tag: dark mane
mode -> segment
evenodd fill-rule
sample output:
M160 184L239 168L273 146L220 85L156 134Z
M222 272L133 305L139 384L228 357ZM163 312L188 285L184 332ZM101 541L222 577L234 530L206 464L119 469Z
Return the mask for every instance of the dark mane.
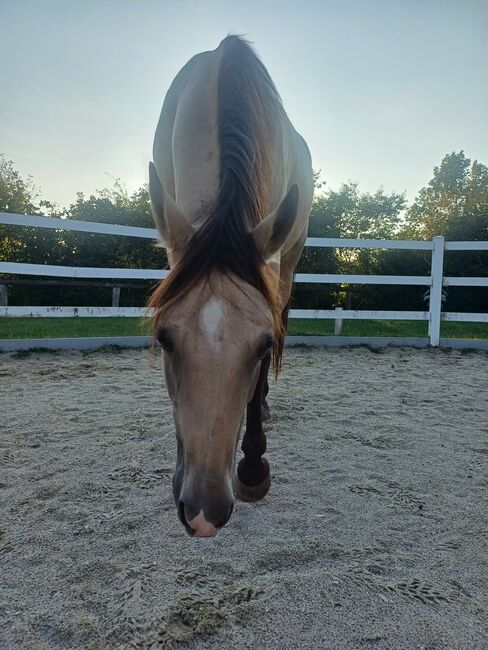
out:
M228 36L219 46L223 48L218 75L218 134L220 154L220 168L219 189L209 216L190 239L183 254L166 279L161 282L150 297L148 306L154 308L153 331L161 314L187 291L215 270L236 276L259 290L269 303L273 316L277 344L274 351L274 363L276 374L280 369L283 338L283 307L273 286L276 282L270 267L266 265L248 232L267 215L271 176L271 155L269 138L277 119L284 114L279 95L267 71L248 43L238 36Z

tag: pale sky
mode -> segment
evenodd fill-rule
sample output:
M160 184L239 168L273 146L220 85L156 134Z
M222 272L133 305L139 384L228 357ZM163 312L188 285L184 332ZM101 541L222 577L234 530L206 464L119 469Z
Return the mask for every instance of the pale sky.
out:
M131 191L145 182L154 132L167 87L183 64L197 52L214 49L227 33L241 33L252 41L275 82L289 116L310 147L315 169L321 169L328 186L336 190L343 181L357 180L362 191L373 191L382 185L387 190L406 191L409 201L430 180L433 167L449 151L464 149L467 156L488 164L488 0L94 0L0 0L0 150L24 175L32 174L44 197L64 205L74 200L76 191L90 192L112 184L107 174L121 179Z

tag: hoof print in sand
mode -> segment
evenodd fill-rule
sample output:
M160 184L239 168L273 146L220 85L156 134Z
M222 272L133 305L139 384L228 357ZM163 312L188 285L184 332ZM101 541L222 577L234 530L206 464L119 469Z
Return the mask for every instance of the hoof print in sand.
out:
M147 618L147 614L150 610L149 605L154 592L152 585L151 573L157 569L155 564L145 564L140 567L130 567L122 573L118 600L115 610L111 628L105 639L111 644L127 644L131 647L146 647L143 643L152 622Z
M9 465L13 464L14 460L14 456L10 449L4 449L0 451L0 465Z
M2 557L14 549L13 544L9 542L4 531L5 530L0 529L0 557Z
M389 500L391 506L399 506L420 513L425 509L425 504L421 499L414 495L412 491L403 487L396 483L392 482L388 482L380 481L386 485L379 487L370 484L356 485L352 485L348 487L349 491L355 494L380 496Z
M443 603L449 603L463 600L467 597L459 589L455 591L451 588L443 588L439 586L434 586L429 582L416 578L394 581L375 574L375 573L358 568L354 568L346 572L343 576L343 578L359 585L367 586L369 589L388 594L402 596L425 604L436 605Z
M172 470L164 469L155 469L151 471L144 471L142 467L137 465L129 465L114 469L109 475L110 479L131 484L141 489L151 489L169 475Z

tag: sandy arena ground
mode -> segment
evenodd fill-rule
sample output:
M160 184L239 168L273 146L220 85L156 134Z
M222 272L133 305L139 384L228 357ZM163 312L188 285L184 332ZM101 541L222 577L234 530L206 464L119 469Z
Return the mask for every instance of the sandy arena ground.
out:
M287 351L284 375L270 391L269 457L274 481L267 499L256 505L238 504L229 525L214 539L189 539L177 519L170 488L175 446L170 404L163 390L158 360L147 351L0 355L0 585L0 647L8 649L129 648L297 649L482 649L488 647L488 354L433 350L297 349Z

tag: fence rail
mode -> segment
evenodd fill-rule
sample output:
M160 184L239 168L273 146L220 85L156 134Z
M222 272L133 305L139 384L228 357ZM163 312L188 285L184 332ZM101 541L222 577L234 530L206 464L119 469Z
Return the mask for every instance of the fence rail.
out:
M0 317L120 317L136 317L151 316L152 310L141 307L89 307L55 306L0 306ZM428 311L351 310L319 310L291 309L288 316L293 319L325 319L346 320L350 319L369 320L406 320L429 321L430 316ZM469 322L488 322L488 314L461 312L443 312L440 319L444 321Z
M330 248L354 248L416 250L431 251L431 274L426 276L353 275L297 273L295 277L296 283L391 285L407 285L428 286L430 295L428 311L342 310L309 310L295 309L290 312L290 318L325 319L341 320L346 319L410 320L429 321L429 340L431 345L439 345L441 321L488 322L488 313L476 313L442 312L442 287L458 286L488 287L488 277L443 277L444 251L488 251L488 241L472 242L446 241L440 235L431 241L371 240L308 237L305 244L309 247ZM159 280L168 274L168 270L105 268L47 265L8 262L0 262L0 274L77 278ZM157 240L157 231L153 229L110 224L4 213L0 213L0 224L75 231L105 235L143 238ZM8 306L4 297L4 304L0 308L0 316L67 317L140 316L148 312L143 308L133 307L22 307ZM0 297L6 295L7 280L0 280Z

